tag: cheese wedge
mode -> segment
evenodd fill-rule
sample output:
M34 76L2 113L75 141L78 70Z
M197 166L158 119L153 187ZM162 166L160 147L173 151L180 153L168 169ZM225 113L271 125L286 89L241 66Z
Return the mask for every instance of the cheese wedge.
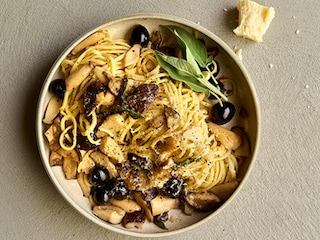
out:
M239 26L232 31L238 36L244 37L252 40L256 42L260 42L263 40L263 36L266 32L269 27L271 22L275 15L275 11L273 7L267 7L260 5L253 1L247 0L238 0L238 6L237 6L239 13Z

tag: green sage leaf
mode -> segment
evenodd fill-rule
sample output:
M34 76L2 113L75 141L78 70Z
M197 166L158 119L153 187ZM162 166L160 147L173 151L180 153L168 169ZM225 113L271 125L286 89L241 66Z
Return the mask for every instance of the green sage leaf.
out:
M180 46L181 50L186 50L188 47L190 51L195 60L196 60L201 67L206 67L208 57L206 48L204 44L192 34L182 28L177 26L166 25L163 27L165 27L172 31L180 41L177 42Z
M210 93L207 87L203 86L198 80L196 76L189 72L185 72L187 68L186 65L183 71L181 68L182 66L186 61L182 59L177 59L179 58L171 59L175 57L170 57L160 52L156 51L155 54L156 54L156 58L159 64L172 78L183 82L189 86L189 87L195 91L200 92L205 92L206 96L210 95ZM168 58L172 60L173 61L168 61ZM172 65L169 63L172 63L176 65ZM179 66L180 70L177 68Z

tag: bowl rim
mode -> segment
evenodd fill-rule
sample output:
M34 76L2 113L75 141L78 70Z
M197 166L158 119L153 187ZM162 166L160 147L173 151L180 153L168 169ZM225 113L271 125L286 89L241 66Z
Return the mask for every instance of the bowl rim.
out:
M251 78L243 63L230 47L221 39L217 35L196 23L181 17L165 14L154 14L149 13L145 14L135 14L116 18L109 20L104 23L92 28L88 31L86 31L70 43L56 59L43 82L41 87L36 109L35 128L38 151L46 172L54 186L59 193L73 208L79 212L89 220L108 230L125 235L139 237L164 237L186 232L196 228L211 219L225 209L229 204L238 194L249 177L257 157L258 150L260 143L260 110L258 97ZM132 231L113 227L113 224L105 224L93 217L93 215L85 211L74 201L71 198L62 188L50 167L45 151L45 141L43 141L42 123L43 113L41 110L45 100L45 88L49 83L49 79L51 79L60 66L58 63L64 55L66 56L71 48L79 43L80 41L98 30L123 21L138 20L141 19L149 19L162 20L174 22L196 30L204 34L209 38L216 42L232 59L238 66L245 78L253 98L257 125L256 128L255 143L249 165L239 185L232 195L216 210L199 221L183 228L166 232L149 233Z

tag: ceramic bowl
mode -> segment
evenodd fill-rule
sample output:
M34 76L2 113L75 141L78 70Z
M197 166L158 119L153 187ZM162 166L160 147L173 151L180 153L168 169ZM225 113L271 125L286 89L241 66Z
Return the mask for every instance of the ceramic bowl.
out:
M140 15L138 16L132 16L114 20L106 23L85 33L69 45L59 57L52 67L45 80L39 97L36 120L36 133L39 152L45 169L52 183L71 206L88 219L106 229L127 235L143 237L157 237L177 234L194 228L213 218L219 213L232 201L237 201L236 196L244 185L250 173L256 157L259 141L259 123L260 125L258 102L255 90L247 71L238 57L229 46L213 33L194 23L177 17L161 15ZM220 64L221 74L235 80L238 98L237 103L248 115L243 126L248 134L251 146L251 156L243 161L240 167L239 174L241 181L238 187L227 201L214 211L208 212L196 212L189 216L184 215L180 210L174 210L170 211L173 221L166 223L168 230L163 230L151 223L146 223L142 229L127 229L119 225L112 225L98 218L92 213L91 206L87 198L83 197L82 192L76 180L66 180L62 171L61 167L51 167L49 164L49 147L46 139L43 134L44 130L42 120L50 95L48 89L51 81L62 76L60 69L60 64L77 44L91 34L101 29L108 29L112 34L113 38L122 38L129 39L128 32L137 24L143 25L151 32L158 29L160 25L178 25L189 31L196 33L198 37L204 39L207 44L219 48L219 54L216 58Z

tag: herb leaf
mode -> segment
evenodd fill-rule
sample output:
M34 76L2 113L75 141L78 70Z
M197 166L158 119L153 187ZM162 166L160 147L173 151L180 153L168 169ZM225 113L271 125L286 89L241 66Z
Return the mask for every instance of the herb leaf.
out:
M162 229L168 230L169 229L165 226L164 222L159 220L155 217L154 217L153 221L155 225L161 228Z
M208 88L204 86L198 81L198 77L201 77L201 75L199 76L197 71L193 67L190 63L183 59L179 59L174 57L168 56L158 51L156 51L156 57L158 62L163 69L167 71L170 76L175 79L183 82L189 86L189 87L195 91L200 92L205 92L208 96L210 93L208 89Z
M187 52L187 49L189 49L191 54L200 66L201 67L205 68L207 63L208 63L207 58L208 58L207 53L206 47L204 45L201 41L187 31L182 28L175 26L167 25L163 27L165 27L172 31L176 36L178 40L178 44L179 44L182 51L186 51ZM187 56L189 55L186 53L186 57ZM189 61L188 57L187 60Z
M190 164L194 162L196 162L202 159L202 157L197 157L199 158L188 158L185 160L174 166L173 170L175 171L179 169L179 168Z

